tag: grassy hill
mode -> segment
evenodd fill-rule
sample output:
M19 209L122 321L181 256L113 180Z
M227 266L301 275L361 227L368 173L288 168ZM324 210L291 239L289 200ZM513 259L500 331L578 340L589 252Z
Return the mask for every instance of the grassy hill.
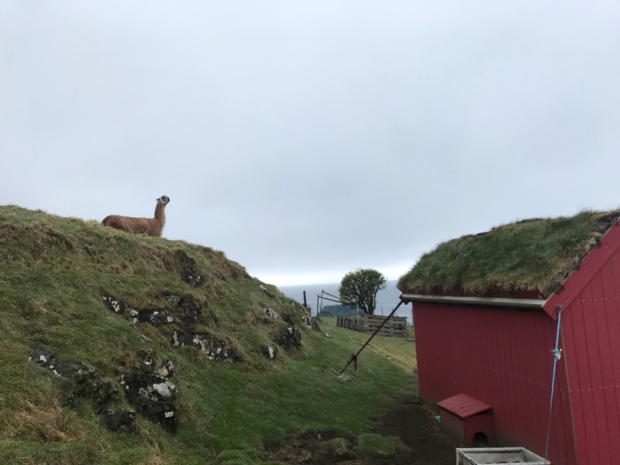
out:
M128 234L101 226L98 222L57 216L12 206L1 206L0 215L0 464L277 464L269 450L286 441L289 436L304 431L329 432L335 444L347 443L353 452L366 453L369 445L380 451L394 440L369 434L397 395L412 387L413 343L402 341L374 341L360 359L360 372L349 382L336 376L352 353L356 352L368 336L329 326L313 327L299 304L280 293L277 289L250 276L241 265L228 260L223 252L184 242Z

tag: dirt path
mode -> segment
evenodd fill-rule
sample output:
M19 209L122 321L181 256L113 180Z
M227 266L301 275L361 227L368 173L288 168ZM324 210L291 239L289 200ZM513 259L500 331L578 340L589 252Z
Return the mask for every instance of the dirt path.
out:
M392 459L389 463L396 465L455 465L455 454L456 442L445 436L431 411L417 400L412 398L403 398L398 409L391 412L384 420L377 432L385 436L398 436L411 451L399 455L396 460Z
M403 398L398 404L398 408L388 414L375 432L384 436L398 436L409 449L394 456L361 456L348 447L338 450L329 442L337 436L329 432L318 433L309 431L301 433L289 440L286 444L269 454L270 458L290 465L454 465L456 443L442 434L440 427L435 420L432 412L425 406L413 398Z

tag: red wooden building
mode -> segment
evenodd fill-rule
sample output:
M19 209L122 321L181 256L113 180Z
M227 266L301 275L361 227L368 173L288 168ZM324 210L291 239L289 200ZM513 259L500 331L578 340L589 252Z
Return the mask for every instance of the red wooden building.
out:
M470 398L490 408L484 411L492 417L490 431L468 431L470 436L480 433L496 446L522 446L558 465L620 465L620 240L619 211L605 213L585 212L570 218L529 220L499 227L480 235L463 237L440 245L436 250L425 255L399 283L403 301L412 302L421 400L439 410L438 403L451 404L450 399ZM561 354L556 363L556 337Z

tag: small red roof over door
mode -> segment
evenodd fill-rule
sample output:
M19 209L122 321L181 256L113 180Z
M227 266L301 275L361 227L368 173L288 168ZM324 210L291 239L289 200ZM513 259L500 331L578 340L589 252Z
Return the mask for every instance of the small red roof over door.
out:
M463 419L485 412L492 409L491 405L485 403L463 393L461 393L444 400L438 403L438 406L454 414Z

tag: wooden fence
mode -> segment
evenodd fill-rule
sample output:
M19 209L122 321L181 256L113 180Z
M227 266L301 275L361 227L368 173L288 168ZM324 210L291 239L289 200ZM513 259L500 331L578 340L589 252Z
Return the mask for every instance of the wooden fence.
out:
M374 333L387 317L379 315L362 314L358 316L349 316L337 317L337 326L354 330L366 333ZM402 337L407 337L407 317L393 317L388 320L377 334L381 336Z

